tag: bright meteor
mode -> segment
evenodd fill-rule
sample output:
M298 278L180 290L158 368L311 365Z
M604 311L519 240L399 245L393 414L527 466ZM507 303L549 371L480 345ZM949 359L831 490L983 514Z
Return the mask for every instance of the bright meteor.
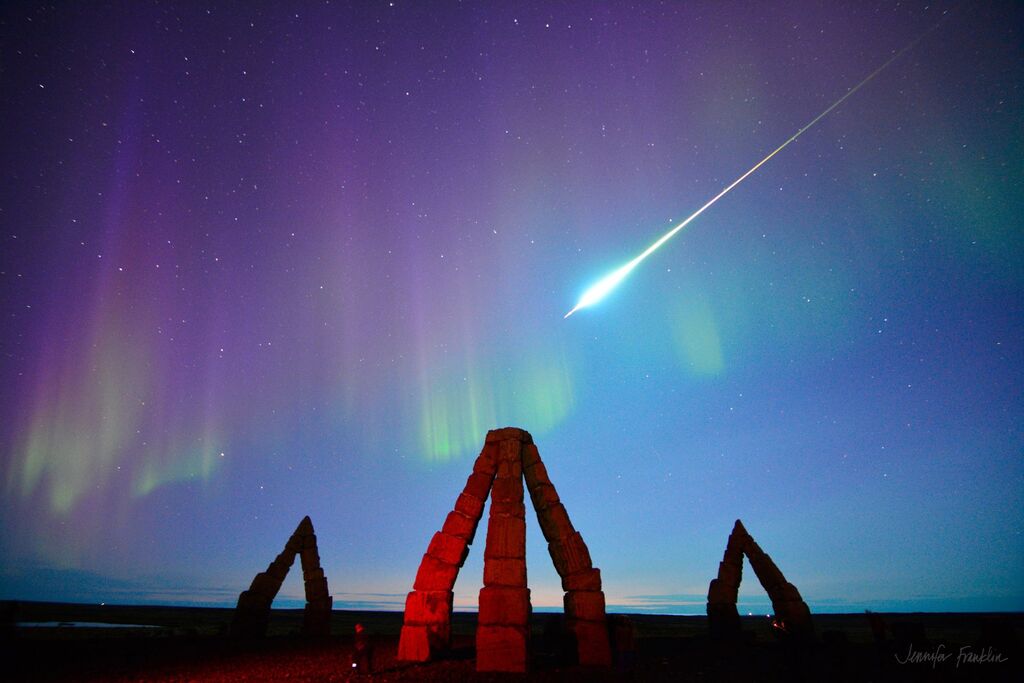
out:
M718 193L691 215L671 229L632 260L621 266L599 280L585 291L577 303L563 318L567 318L577 311L591 306L599 302L616 287L645 259L735 187L809 129L835 109L938 26L937 24L894 55L893 56L799 130L774 150Z

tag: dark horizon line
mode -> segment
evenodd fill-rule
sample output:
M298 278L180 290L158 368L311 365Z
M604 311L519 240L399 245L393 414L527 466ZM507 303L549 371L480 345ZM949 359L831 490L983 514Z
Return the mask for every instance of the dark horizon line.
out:
M0 604L27 604L53 606L106 607L144 609L189 609L212 610L234 610L235 606L227 604L165 603L83 602L1 598ZM861 616L867 612L879 614L928 615L1004 615L1013 614L1024 615L1023 610L914 610L910 611L866 609L856 611L812 611L812 615L845 616ZM708 618L705 613L681 613L650 610L630 611L615 609L618 605L608 605L607 613L649 617L654 616ZM363 609L343 607L332 608L332 612L387 613L402 614L405 609ZM545 613L563 613L559 607L542 607L534 608L534 612ZM272 607L272 611L285 612L294 612L303 611L304 607ZM765 618L762 614L740 614L740 618L757 619ZM456 614L478 614L477 610L465 610L455 609Z

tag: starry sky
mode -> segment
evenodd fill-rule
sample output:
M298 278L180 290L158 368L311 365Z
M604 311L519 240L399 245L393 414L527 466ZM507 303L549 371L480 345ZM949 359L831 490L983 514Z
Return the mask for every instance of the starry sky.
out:
M229 605L281 548L303 515L311 515L336 606L400 609L430 538L454 504L488 429L514 424L531 432L575 526L589 544L612 610L700 614L734 520L738 517L815 610L1024 610L1024 91L1023 10L1011 2L533 2L146 2L123 3L5 3L0 11L0 225L0 598ZM601 304L562 319L588 285L641 251L923 33L920 42L649 258ZM561 605L558 581L531 510L527 554L535 609ZM472 610L482 581L482 535L456 583L456 607ZM764 611L768 598L747 571L740 608ZM276 604L298 604L302 581L293 570Z

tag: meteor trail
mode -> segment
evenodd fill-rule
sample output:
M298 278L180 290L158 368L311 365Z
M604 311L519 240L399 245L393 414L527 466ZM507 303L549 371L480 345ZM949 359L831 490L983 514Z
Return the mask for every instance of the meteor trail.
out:
M909 50L939 25L935 25L899 51L831 105L815 117L774 150L713 197L691 215L666 233L635 258L606 275L585 291L575 306L563 317L566 319L578 310L594 305L600 301L627 277L629 273L650 255L735 187L768 161L873 79L903 54Z

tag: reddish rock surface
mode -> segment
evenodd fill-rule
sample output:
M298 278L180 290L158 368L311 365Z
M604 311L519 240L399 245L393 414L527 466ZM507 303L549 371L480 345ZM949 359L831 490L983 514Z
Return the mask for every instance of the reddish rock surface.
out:
M450 647L450 624L452 608L450 598L443 609L436 603L429 609L424 607L432 599L429 595L443 593L450 596L459 570L465 559L482 515L485 501L491 490L497 470L497 444L485 443L484 449L475 461L473 470L456 501L453 511L449 513L441 530L434 535L418 570L414 584L414 590L407 598L404 624L401 631L397 656L402 661L427 662Z
M480 624L477 628L476 641L476 671L481 672L526 672L528 667L528 631L525 626Z
M490 431L465 487L439 533L435 533L417 573L413 592L408 596L397 656L400 661L427 662L450 647L451 609L437 604L428 607L426 594L450 594L482 515L485 499L490 496L491 502L484 553L484 585L480 593L479 625L476 632L476 670L482 672L526 672L530 660L528 631L531 609L525 560L525 509L524 480L565 592L566 626L576 644L576 655L580 664L609 666L611 658L600 572L594 567L582 535L574 529L530 434L520 429L506 428Z

